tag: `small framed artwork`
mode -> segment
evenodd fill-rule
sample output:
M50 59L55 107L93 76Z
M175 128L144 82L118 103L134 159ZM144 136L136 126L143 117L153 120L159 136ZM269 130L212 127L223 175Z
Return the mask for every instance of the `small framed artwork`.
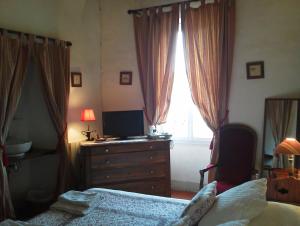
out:
M82 87L82 76L81 72L71 72L71 86L74 87Z
M258 61L256 62L249 62L246 64L247 70L247 79L255 79L264 78L264 62L262 61Z
M130 71L121 71L120 74L120 85L132 85L132 72Z

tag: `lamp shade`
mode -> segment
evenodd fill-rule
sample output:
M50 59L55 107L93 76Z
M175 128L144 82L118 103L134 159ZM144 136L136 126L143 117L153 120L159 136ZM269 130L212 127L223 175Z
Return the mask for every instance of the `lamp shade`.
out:
M93 109L85 109L81 111L81 121L94 121L96 120L95 117Z
M296 155L300 155L300 144L296 139L292 138L287 138L277 146L275 150L275 154L281 154Z

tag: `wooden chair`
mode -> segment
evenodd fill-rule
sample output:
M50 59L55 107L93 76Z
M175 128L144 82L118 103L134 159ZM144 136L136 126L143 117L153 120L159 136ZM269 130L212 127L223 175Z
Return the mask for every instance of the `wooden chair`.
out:
M215 179L217 182L217 192L221 193L233 187L243 183L247 181L251 180L253 173L255 173L254 166L255 168L255 161L257 142L257 137L256 133L253 129L248 126L241 124L227 124L222 126L220 130L219 158L216 165L209 164L206 168L199 171L200 175L200 190L203 186L204 178L205 172L206 172L216 167L216 174Z

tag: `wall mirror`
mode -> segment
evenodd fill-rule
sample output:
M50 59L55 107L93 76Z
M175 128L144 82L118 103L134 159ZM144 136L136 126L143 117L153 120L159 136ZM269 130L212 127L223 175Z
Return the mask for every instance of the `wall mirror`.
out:
M300 139L300 98L266 98L265 101L264 131L263 142L262 171L267 170L271 168L286 168L288 161L287 156L282 156L276 157L274 154L274 150L277 145L286 138L290 137L293 138ZM300 157L295 155L295 167L300 169Z

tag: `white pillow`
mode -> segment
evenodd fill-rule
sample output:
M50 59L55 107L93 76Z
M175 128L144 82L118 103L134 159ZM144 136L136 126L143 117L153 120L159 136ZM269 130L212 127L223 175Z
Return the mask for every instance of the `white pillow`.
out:
M202 188L193 198L190 203L186 206L182 213L180 217L182 217L173 225L180 226L182 225L187 226L194 225L198 223L199 221L207 212L212 206L216 198L216 189L217 181L216 183L215 181L211 183Z
M216 200L213 206L210 210L201 220L197 226L214 226L231 221L246 219L249 220L257 216L264 210L267 205L266 196L267 182L266 178L257 180L250 181L226 191L217 196Z

